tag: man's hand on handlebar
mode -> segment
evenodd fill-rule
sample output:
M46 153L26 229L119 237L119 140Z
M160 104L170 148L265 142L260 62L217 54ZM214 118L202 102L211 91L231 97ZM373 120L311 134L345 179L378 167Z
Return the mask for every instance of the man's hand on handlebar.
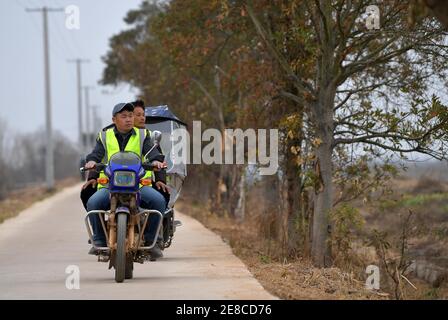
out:
M84 167L87 171L88 170L92 169L96 167L96 162L94 161L90 161L86 163Z
M153 171L159 171L163 169L166 169L167 168L167 164L166 161L162 162L158 161L153 161L151 164L153 168Z

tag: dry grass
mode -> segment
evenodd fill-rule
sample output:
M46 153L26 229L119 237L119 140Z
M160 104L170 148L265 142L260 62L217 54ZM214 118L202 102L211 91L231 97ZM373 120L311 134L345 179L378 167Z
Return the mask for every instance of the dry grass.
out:
M44 185L37 185L24 188L24 189L11 192L4 200L0 201L0 223L6 220L15 216L25 209L29 207L34 203L38 201L42 200L54 194L62 188L73 185L80 182L78 178L71 177L60 181L57 180L55 190L48 192Z
M448 280L436 281L430 280L440 278L429 274L432 269L444 269L448 272L448 220L447 216L448 208L448 187L446 182L425 176L419 178L406 178L396 179L391 182L393 193L368 206L359 202L355 205L360 208L366 221L366 226L360 238L364 238L375 229L386 233L389 242L397 243L400 239L400 231L402 224L402 218L411 210L414 214L411 231L405 256L408 261L418 261L419 265L429 265L422 271L418 272L419 279L416 272L409 273L407 277L417 289L413 287L403 279L405 299L448 299ZM384 290L392 291L392 286L383 269L381 283ZM364 243L358 243L356 253L363 253L373 250ZM370 252L367 259L369 263L378 264L378 257ZM401 255L397 247L392 247L390 251L390 255L397 258Z
M355 278L353 274L346 273L337 268L320 269L313 267L306 259L295 259L288 261L278 261L276 253L279 249L275 241L266 240L260 235L256 225L249 222L239 223L227 217L218 217L212 214L202 206L198 204L191 204L182 199L176 206L180 211L197 219L207 227L217 233L231 246L233 251L247 266L250 271L258 280L266 290L282 299L291 299L295 300L306 299L326 299L330 300L351 299L388 299L388 294L374 292L366 290L363 282Z
M409 208L416 212L416 235L409 240L409 258L424 259L442 267L447 267L448 222L446 213L448 212L448 185L427 178L419 179L402 178L392 181L394 194L370 206L359 201L352 204L360 208L366 224L361 233L357 234L352 245L353 256L343 263L339 264L340 268L319 269L313 267L306 258L297 258L286 261L280 257L284 256L278 240L278 232L275 221L280 217L272 210L265 209L268 204L263 201L263 197L249 197L247 207L251 208L250 212L246 212L246 219L240 223L232 219L211 214L205 203L191 203L184 200L177 203L181 211L192 216L200 221L208 228L219 234L231 246L233 251L248 267L251 272L268 291L283 299L394 299L393 286L385 271L381 269L381 290L390 294L367 291L364 286L365 268L369 264L380 265L378 257L373 247L367 246L366 237L373 228L388 232L392 240L400 236L400 214L407 212ZM417 288L415 289L403 279L403 299L446 299L448 295L448 281L437 287L432 287L431 283L416 278L413 274L409 274L408 279ZM392 247L391 254L399 255Z

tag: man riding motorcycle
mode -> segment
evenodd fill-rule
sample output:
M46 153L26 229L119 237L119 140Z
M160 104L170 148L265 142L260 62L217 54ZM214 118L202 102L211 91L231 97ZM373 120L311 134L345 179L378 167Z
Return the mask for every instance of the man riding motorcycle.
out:
M143 159L146 154L153 146L151 142L149 132L145 129L139 129L134 127L134 106L130 103L119 103L113 109L112 116L113 126L100 134L93 151L86 158L86 162L85 169L93 169L97 163L101 162L106 163L110 158L114 154L121 151L130 151L136 153ZM165 212L166 204L164 197L158 192L149 186L144 186L140 189L141 199L141 207L145 209L153 209L157 210L163 214ZM98 184L98 190L90 198L87 203L87 211L96 210L110 210L109 192L108 189ZM106 240L100 219L96 214L89 217L93 232L93 237L94 245L98 247L106 247ZM157 227L160 218L153 214L149 219L149 224L144 231L145 245L152 243L157 236ZM165 168L164 156L154 147L151 152L147 157L147 161L152 162L155 171ZM162 256L160 247L156 245L151 249L150 253L153 258L157 258ZM147 171L145 178L151 177L151 171ZM100 176L105 174L101 172Z
M96 171L90 171L87 176L86 181L82 187L80 197L84 206L87 210L87 202L90 197L97 191L97 179L99 175ZM145 123L146 119L145 112L145 105L143 100L137 100L131 103L134 107L134 127L141 129L145 129ZM166 184L166 172L162 171L157 171L159 172L154 172L154 178L155 183L152 187L158 191L163 195L168 205L170 194L169 190ZM102 131L106 131L115 126L113 123L102 129ZM162 152L160 145L158 148L159 152Z
M87 210L87 202L92 195L97 191L97 179L100 175L94 171L90 171L87 176L86 182L83 185L80 193L80 197L86 210ZM170 194L168 186L166 184L166 171L159 171L154 173L154 179L155 183L152 187L161 193L164 196L167 206L170 198ZM145 112L145 105L143 100L137 100L131 103L134 107L134 127L141 129L145 129L145 123L146 119ZM102 131L106 131L115 126L113 123L102 129ZM159 152L162 152L160 145L158 148ZM94 254L93 250L91 250L90 254Z

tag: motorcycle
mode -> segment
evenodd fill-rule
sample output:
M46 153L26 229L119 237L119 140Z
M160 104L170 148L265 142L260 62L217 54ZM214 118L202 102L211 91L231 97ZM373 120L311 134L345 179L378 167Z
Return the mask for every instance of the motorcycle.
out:
M109 262L109 269L115 268L115 281L119 283L133 278L133 262L144 263L149 257L149 250L156 245L157 236L149 246L144 246L144 231L148 223L149 215L159 215L159 222L156 235L160 232L163 222L163 214L156 210L145 210L140 207L140 186L151 186L151 179L144 179L146 170L154 170L152 163L142 162L139 156L132 152L119 152L111 156L108 164L98 164L94 167L97 172L104 171L106 177L99 178L97 182L108 187L110 194L110 210L90 210L85 217L85 222L90 242L94 244L92 228L89 221L92 215L98 215L106 238L107 247L98 247L94 246L98 253L98 262ZM161 137L161 132L153 132L154 140L153 148L159 145ZM87 170L80 168L81 173Z
M107 177L98 179L98 183L108 186L110 193L110 210L93 210L86 213L85 220L89 241L98 252L98 262L109 262L109 269L115 268L115 281L119 283L133 278L133 263L143 263L151 258L149 252L157 243L157 236L149 246L144 246L144 231L151 215L157 215L161 218L157 227L157 233L162 235L161 249L163 250L171 246L176 229L183 224L175 218L174 205L179 196L185 179L187 175L185 163L173 160L175 156L172 151L173 143L171 136L174 130L181 129L186 129L186 124L180 120L165 106L146 107L146 128L150 130L153 147L144 158L156 147L160 148L165 156L167 185L170 191L167 209L164 214L156 210L145 210L139 207L140 201L140 185L147 186L152 184L151 179L144 179L145 171L154 169L150 163L142 162L139 155L129 152L120 152L113 155L108 164L97 164L94 169L98 172L103 171ZM93 215L98 215L104 232L106 236L107 247L98 247L94 245L92 228L89 218ZM82 175L86 170L82 167L80 171Z

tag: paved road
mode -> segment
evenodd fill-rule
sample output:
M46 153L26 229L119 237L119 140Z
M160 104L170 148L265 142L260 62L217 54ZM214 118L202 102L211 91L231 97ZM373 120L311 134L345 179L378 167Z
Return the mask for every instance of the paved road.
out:
M190 217L178 214L176 218L182 220L183 226L177 229L173 245L164 252L165 257L156 262L147 262L143 264L135 264L133 279L117 285L114 280L114 271L107 269L108 264L97 262L95 256L86 255L89 248L83 218L84 212L79 197L80 185L63 190L54 196L38 203L23 212L17 217L0 224L0 299L275 299L255 280L242 262L232 254L231 249L215 234ZM66 286L67 273L66 268L70 265L78 266L80 271L80 288L69 290Z

